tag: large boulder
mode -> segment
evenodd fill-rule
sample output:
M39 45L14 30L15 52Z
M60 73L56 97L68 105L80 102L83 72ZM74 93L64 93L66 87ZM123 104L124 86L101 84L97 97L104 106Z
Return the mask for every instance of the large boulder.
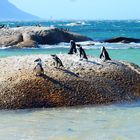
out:
M18 43L23 41L23 39L22 34L18 33L20 34L14 34L5 36L1 35L0 36L0 46L6 46L4 47L8 46L12 46L17 44Z
M56 69L53 65L53 61L50 55L37 55L35 56L13 57L5 58L1 58L0 61L1 65L0 66L0 109L15 109L28 108L51 107L71 106L82 105L89 105L106 104L117 103L130 102L140 99L140 68L136 65L129 63L125 62L113 61L108 61L104 62L97 58L89 57L89 61L79 61L79 57L75 55L70 56L68 55L58 55L61 59L65 67L65 68ZM32 72L35 66L34 61L37 58L41 58L44 62L43 67L45 72L43 76L38 77Z
M26 27L21 27L5 29L6 28L0 29L0 46L10 46L20 48L24 47L23 43L24 44L27 44L24 46L35 47L37 46L36 44L56 44L62 42L70 42L70 40L73 40L77 42L84 41L89 41L93 40L85 36L71 32L61 29L53 27L43 27L30 26ZM30 46L30 42L35 42L35 46L32 45ZM26 43L28 43L29 41L29 44ZM21 47L20 45L21 43Z
M113 43L129 43L133 42L136 43L140 43L140 39L133 38L121 37L114 37L116 38L107 39L102 42Z

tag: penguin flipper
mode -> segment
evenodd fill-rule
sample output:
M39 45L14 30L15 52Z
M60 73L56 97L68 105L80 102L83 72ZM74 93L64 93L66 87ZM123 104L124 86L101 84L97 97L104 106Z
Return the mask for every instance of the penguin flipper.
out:
M100 54L100 60L103 56L103 53Z

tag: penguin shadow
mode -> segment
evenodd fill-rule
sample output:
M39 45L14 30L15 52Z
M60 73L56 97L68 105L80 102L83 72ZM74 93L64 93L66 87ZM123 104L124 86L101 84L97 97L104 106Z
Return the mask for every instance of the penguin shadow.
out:
M88 60L87 62L90 63L100 66L102 66L102 64L98 63L97 62Z
M63 71L65 73L77 78L79 78L79 75L69 70L60 68L56 68L59 70Z
M117 63L109 60L104 61L109 64L111 64L119 66L120 64Z
M57 88L64 88L66 90L72 90L72 88L67 85L62 83L57 80L56 80L53 78L52 78L45 74L42 74L39 76L45 80L52 82Z

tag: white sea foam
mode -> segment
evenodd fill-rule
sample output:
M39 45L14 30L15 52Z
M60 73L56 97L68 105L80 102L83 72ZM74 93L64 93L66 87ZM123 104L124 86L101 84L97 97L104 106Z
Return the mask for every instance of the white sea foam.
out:
M77 44L81 44L81 46L85 49L100 49L102 45L103 46L104 46L108 49L115 49L113 50L120 49L140 49L140 43L131 43L127 44L121 43L103 43L96 41L97 42L91 41L86 41L84 42L76 42ZM25 49L53 49L57 48L55 49L60 48L70 48L70 43L65 43L64 42L54 45L39 45L39 48L22 48ZM1 48L0 46L0 50L8 49L12 46L7 46L9 47L2 46Z
M73 22L63 25L66 26L78 26L87 25L91 25L83 21L79 21L77 22Z
M0 50L8 49L12 46L7 46L6 48L6 46L2 46L1 48L0 46Z
M103 46L104 46L108 49L113 49L111 50L115 49L113 50L120 49L140 49L140 44L135 44L137 43L133 44L129 44L117 43L107 43L95 42L88 41L84 42L77 42L77 44L81 44L84 49L100 49L102 45ZM68 43L61 43L57 45L41 45L40 48L52 49L57 48L55 49L60 48L70 48L70 44ZM94 43L95 45L92 44Z

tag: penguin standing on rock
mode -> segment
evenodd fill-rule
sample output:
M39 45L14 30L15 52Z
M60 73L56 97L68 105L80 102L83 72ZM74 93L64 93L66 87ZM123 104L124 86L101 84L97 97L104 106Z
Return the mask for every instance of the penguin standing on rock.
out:
M101 48L100 60L103 56L105 61L110 60L112 59L110 58L108 53L104 46Z
M55 68L56 66L57 68L60 67L64 67L64 66L61 60L60 61L60 57L59 59L57 55L51 55L54 61Z
M34 69L34 74L35 72L36 76L42 76L40 75L44 74L44 70L42 66L42 60L39 58L35 60L36 61L33 61L37 63Z
M80 44L77 44L77 47L80 47L78 48L80 53L80 59L84 59L88 60L87 56L85 51Z
M76 44L72 39L70 42L70 52L69 50L68 54L72 54L77 53Z

